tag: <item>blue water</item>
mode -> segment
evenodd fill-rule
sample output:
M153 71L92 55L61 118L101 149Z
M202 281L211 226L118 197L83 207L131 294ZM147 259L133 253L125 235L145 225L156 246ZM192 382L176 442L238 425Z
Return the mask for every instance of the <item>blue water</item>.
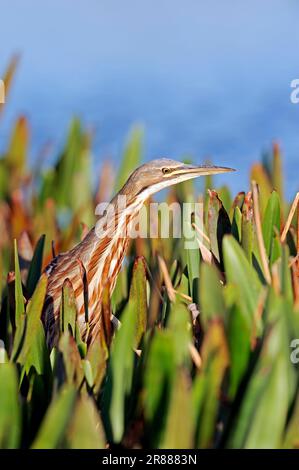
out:
M37 159L41 146L50 141L53 145L48 164L53 160L64 140L70 118L74 114L79 115L87 126L95 129L94 164L97 169L105 156L118 161L128 131L135 122L142 123L145 129L145 159L162 155L177 158L187 154L199 161L209 156L215 163L237 167L238 174L218 176L220 182L227 181L235 191L246 188L248 167L259 158L262 152L270 149L273 140L278 140L282 145L287 181L287 193L290 198L299 188L298 166L299 148L299 105L290 103L291 80L299 77L298 47L299 43L299 3L295 0L206 1L192 0L161 0L157 1L123 0L54 0L41 2L37 0L0 0L0 77L13 52L19 51L23 56L4 117L0 124L0 149L5 147L11 122L22 112L29 117L31 128L31 160Z

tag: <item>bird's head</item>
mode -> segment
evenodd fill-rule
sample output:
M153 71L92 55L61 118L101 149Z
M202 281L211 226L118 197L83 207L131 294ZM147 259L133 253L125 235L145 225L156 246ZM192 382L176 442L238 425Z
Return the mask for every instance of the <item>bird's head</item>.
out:
M167 187L181 182L202 176L224 173L234 171L236 170L225 167L206 165L192 165L165 158L161 158L146 163L139 167L132 173L127 182L121 191L121 193L134 198L146 199L151 195Z

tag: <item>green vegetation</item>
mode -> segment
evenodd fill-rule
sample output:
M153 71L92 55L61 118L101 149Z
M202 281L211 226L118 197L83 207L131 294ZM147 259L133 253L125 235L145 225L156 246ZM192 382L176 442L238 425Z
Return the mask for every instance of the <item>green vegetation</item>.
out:
M110 197L142 159L142 133L134 130L125 149L120 172L114 176L110 163L104 163L95 191L91 184L91 137L78 120L72 122L65 146L53 168L41 171L38 160L35 168L28 169L29 132L27 119L21 116L12 132L10 142L0 161L0 270L1 274L0 351L0 448L105 448L119 443L125 447L196 448L226 447L231 448L299 448L299 392L298 367L290 359L292 339L299 338L299 312L298 209L296 200L289 218L290 205L284 200L280 153L277 146L264 162L253 167L250 180L255 180L249 193L240 193L233 199L227 187L206 191L214 186L211 178L206 180L206 188L199 197L191 182L173 188L168 192L167 201L203 200L205 209L204 235L198 250L185 251L182 239L138 239L133 243L111 299L103 297L103 322L110 318L111 311L121 322L120 329L103 328L101 337L88 348L79 336L72 286L66 280L62 294L61 336L58 347L48 352L40 316L48 280L40 274L55 252L64 251L77 243L95 221L94 210L97 203ZM194 301L198 304L199 314L195 320L187 306ZM7 90L15 64L6 75Z

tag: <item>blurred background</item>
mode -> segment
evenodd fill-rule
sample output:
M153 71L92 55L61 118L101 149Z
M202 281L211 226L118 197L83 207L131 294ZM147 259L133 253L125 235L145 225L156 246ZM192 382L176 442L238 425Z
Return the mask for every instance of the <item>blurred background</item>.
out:
M178 158L188 155L198 161L208 158L219 164L238 168L238 177L230 177L230 185L234 191L247 188L249 166L271 147L273 139L281 143L287 182L287 195L290 199L298 189L297 165L299 153L299 106L290 102L291 81L299 76L297 53L299 40L298 18L299 4L296 0L233 1L161 0L154 2L141 2L137 0L54 0L41 2L37 0L0 0L0 79L13 53L21 53L21 60L0 128L0 148L6 146L12 124L21 113L28 117L31 129L30 158L34 162L44 144L51 143L51 150L45 163L50 165L64 141L71 116L78 115L85 125L94 130L93 161L96 171L107 156L118 162L128 131L135 122L140 123L145 129L145 159L163 155Z

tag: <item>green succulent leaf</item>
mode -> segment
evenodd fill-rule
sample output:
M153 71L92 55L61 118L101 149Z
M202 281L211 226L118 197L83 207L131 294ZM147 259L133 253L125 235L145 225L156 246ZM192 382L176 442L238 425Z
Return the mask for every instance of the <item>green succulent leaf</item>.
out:
M21 408L18 393L18 377L15 365L11 363L7 363L3 364L0 364L0 449L9 449L18 448L20 444L22 420L21 419Z
M63 443L66 438L66 430L73 416L77 393L75 388L72 386L66 386L61 389L59 393L50 405L40 427L36 437L32 445L32 449L54 449L64 447Z

